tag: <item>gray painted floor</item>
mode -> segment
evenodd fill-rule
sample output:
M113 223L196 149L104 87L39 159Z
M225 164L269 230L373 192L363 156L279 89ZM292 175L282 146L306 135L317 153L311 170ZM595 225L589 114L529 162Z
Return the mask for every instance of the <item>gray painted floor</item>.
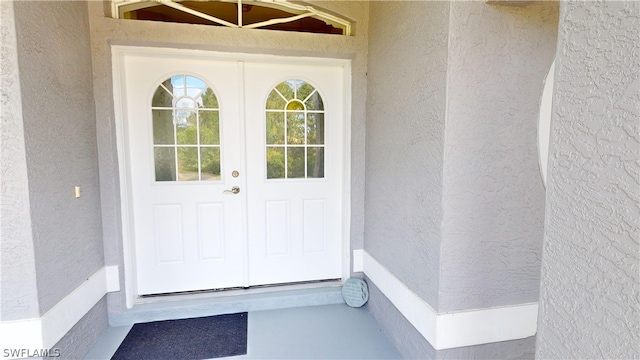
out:
M401 359L402 357L383 333L376 321L365 309L351 308L344 304L328 305L249 312L248 323L248 355L230 357L232 359ZM132 326L109 327L84 359L109 359L113 354Z

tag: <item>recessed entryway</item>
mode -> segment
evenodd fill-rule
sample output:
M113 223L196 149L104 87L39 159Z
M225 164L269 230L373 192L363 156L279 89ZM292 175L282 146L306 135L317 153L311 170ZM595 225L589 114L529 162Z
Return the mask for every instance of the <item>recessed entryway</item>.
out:
M130 265L125 267L128 293L139 295L210 289L219 289L342 278L349 272L344 249L348 242L345 221L346 142L348 62L343 60L291 58L166 49L114 47L114 77L119 129L119 154L122 184L125 257Z

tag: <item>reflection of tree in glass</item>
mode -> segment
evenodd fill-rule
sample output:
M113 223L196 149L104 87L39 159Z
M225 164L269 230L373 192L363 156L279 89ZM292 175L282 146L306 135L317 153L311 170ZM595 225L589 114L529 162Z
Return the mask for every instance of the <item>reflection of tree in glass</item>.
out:
M289 147L287 150L287 178L305 178L305 147Z
M287 144L305 144L305 114L302 112L287 112Z
M193 176L190 177L191 180L199 180L197 179L198 169L198 159L197 148L193 147L178 147L178 162L179 170L181 177L181 181L185 178L188 173L195 173L195 179L193 179Z
M324 178L324 148L318 147L307 147L307 178Z
M266 100L266 124L267 158L267 178L304 178L306 169L306 177L313 178L320 178L324 177L324 116L324 109L321 97L313 86L304 81L291 79L282 82L275 86ZM284 146L273 147L277 144L283 144Z
M201 170L203 178L207 174L216 175L220 175L220 149L217 147L213 147L209 148L204 146L201 150L201 161L202 165Z
M285 178L285 170L284 151L284 147L268 147L267 150L267 178Z
M324 144L324 114L320 113L307 113L307 144Z
M307 83L302 81L298 81L297 88L297 94L296 98L302 101L303 101L315 90L314 87Z
M217 109L219 105L218 104L217 98L211 88L207 88L202 94L202 107L212 109Z
M280 112L267 112L266 117L266 136L267 144L284 144L284 113Z
M182 121L177 123L178 130L177 135L178 144L197 144L198 134L200 145L219 145L220 138L219 125L219 112L216 110L204 110L210 108L217 108L218 104L216 96L209 87L202 94L202 103L205 109L191 110L187 118ZM194 172L198 173L198 155L196 147L191 150L178 151L178 162L181 171ZM220 152L206 151L202 150L201 157L201 166L202 172L213 174L220 174ZM199 130L197 125L199 120Z

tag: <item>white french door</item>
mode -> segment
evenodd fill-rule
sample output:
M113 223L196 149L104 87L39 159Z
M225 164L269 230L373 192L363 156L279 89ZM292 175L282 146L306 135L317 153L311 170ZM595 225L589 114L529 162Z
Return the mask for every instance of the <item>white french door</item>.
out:
M136 290L139 295L342 278L342 215L344 95L344 67L324 66L224 58L205 52L132 52L121 53L121 103L123 108L124 160L127 165L128 194Z
M248 192L249 273L250 285L341 278L342 214L342 170L343 164L342 135L343 99L343 73L333 67L247 62L245 66L245 100L248 153L255 156L247 156L247 171L251 180ZM268 160L281 155L286 165L281 172L277 172L277 162ZM269 104L265 112L265 98Z

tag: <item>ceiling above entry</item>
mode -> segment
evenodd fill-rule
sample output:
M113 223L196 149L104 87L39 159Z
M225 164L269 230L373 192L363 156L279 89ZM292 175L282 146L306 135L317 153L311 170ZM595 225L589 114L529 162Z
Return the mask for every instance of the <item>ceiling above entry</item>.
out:
M340 16L323 11L306 4L289 2L284 0L203 0L189 1L167 0L113 0L112 5L113 18L210 25L236 28L259 29L335 34L348 36L352 35L352 22Z

